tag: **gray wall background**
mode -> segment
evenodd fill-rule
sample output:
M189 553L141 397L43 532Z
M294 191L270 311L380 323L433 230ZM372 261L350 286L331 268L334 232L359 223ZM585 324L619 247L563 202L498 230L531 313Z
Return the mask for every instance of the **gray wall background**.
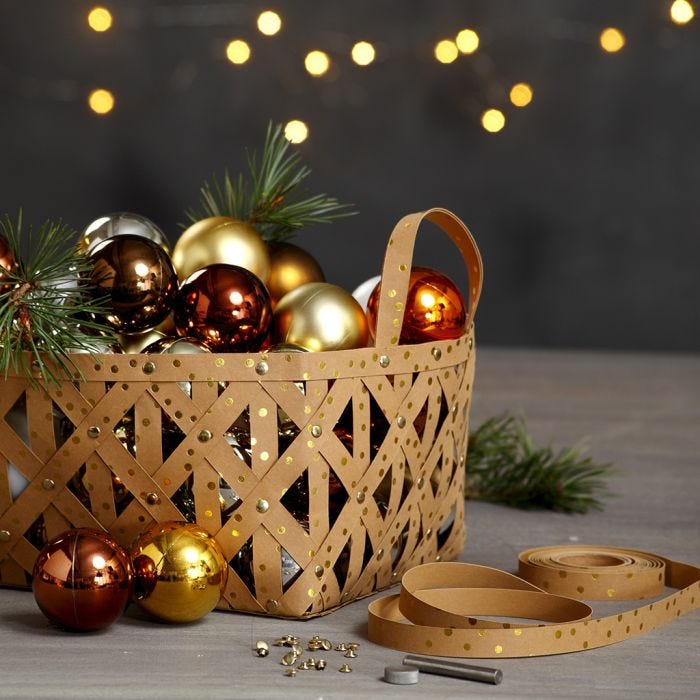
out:
M668 20L668 2L656 0L542 0L291 2L202 2L111 0L115 26L103 35L88 30L85 17L92 4L73 0L0 0L0 210L15 214L20 205L31 222L59 216L78 229L110 210L132 210L151 217L175 239L184 208L195 202L200 181L225 167L239 169L243 146L259 144L268 120L304 119L312 131L301 151L314 172L311 186L357 204L359 217L301 232L296 240L319 258L329 280L351 289L379 271L384 245L394 222L404 213L438 205L453 209L470 225L480 245L487 271L478 322L480 341L491 344L694 351L700 350L700 296L698 292L700 161L700 22L677 28ZM481 51L445 67L431 56L434 43L468 25L480 31ZM457 280L465 276L451 248L436 233L425 231L415 261L439 267ZM303 69L303 55L314 47L326 50L337 65L330 79L314 80ZM118 104L109 116L98 118L86 108L86 95L98 85L113 90ZM619 26L629 41L621 54L607 55L598 48L597 36L603 26ZM379 59L367 69L356 68L347 56L353 42L365 38L377 45ZM265 38L255 30L256 14L270 6L280 12L285 26L277 37ZM248 39L254 54L242 69L225 61L225 44L234 36ZM498 135L486 134L478 121L486 106L505 106L507 125ZM507 107L509 85L521 80L532 84L536 98L527 109Z

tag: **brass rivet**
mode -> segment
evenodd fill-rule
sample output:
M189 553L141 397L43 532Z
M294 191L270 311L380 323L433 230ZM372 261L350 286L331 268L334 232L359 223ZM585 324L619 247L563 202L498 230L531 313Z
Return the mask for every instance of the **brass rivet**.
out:
M339 671L343 673L347 673L352 672L352 668L347 664L343 664L339 669Z
M346 647L349 649L356 651L359 647L360 646L359 643L351 642L353 643L346 643Z
M349 649L344 653L344 657L349 658L356 658L357 654L355 650L353 649Z
M442 355L441 349L439 348L433 348L432 353L433 356L436 361L439 361Z
M303 661L296 667L300 670L308 670L310 667L308 661Z
M303 653L303 647L297 642L295 642L290 645L293 653L298 657Z
M385 355L381 355L379 358L379 363L382 368L386 368L390 363L390 359L389 357Z
M318 425L312 425L310 429L310 431L313 437L317 438L321 436L323 431L322 432L322 427Z
M437 555L435 558L436 563L437 562L440 562L442 559L441 555Z
M468 348L471 350L473 346L473 339L470 337L468 340Z
M289 652L283 656L280 663L285 666L289 666L293 665L296 661L299 656L293 652Z
M361 491L358 491L356 495L356 499L358 503L363 503L365 499L365 493Z
M55 486L55 481L49 478L47 478L43 480L42 485L43 488L48 491L53 490Z
M397 418L397 424L399 428L404 428L406 424L406 419L404 416L400 415Z
M88 437L93 438L98 438L101 433L101 429L97 426L90 426L87 431L87 433Z
M264 499L258 499L256 506L256 510L260 513L264 513L268 511L269 507L269 502ZM276 601L275 604L276 607Z
M322 641L321 639L321 644L322 648L326 651L328 651L332 649L332 643L327 639L323 639Z
M5 542L9 541L11 538L11 532L5 529L1 530L0 531L0 541Z
M321 642L319 641L314 640L310 640L308 643L307 647L309 651L317 651L322 649L323 648Z
M213 436L210 430L205 429L200 431L198 435L198 440L201 442L206 442L212 439Z
M267 642L263 640L260 640L256 642L256 649L265 649L269 651L269 647Z
M419 489L423 488L425 482L423 477L419 477L417 481L417 485Z
M256 649L257 656L260 657L265 657L269 655L269 649L262 647Z
M268 364L264 361L260 361L255 367L255 370L258 375L264 375L268 372L269 368Z
M326 667L326 661L322 659L319 659L315 666L317 671L318 670L324 670Z
M160 503L160 499L157 493L153 492L149 492L146 496L146 502L150 505L155 505L159 503Z
M295 668L289 668L285 671L286 675L290 677L294 677L298 674L298 670Z
M425 533L425 538L430 537L430 536L432 533L432 528L428 528Z
M150 361L148 361L143 364L142 371L146 374L151 374L155 371L156 367L154 362Z
M343 652L347 650L346 644L341 642L336 645L335 648L336 651L343 651Z
M383 557L384 551L381 547L377 552L377 559L379 560Z
M458 410L458 404L454 404L452 407L451 412L454 417L457 414Z
M314 570L315 574L319 579L323 577L324 571L324 567L320 565L317 565Z

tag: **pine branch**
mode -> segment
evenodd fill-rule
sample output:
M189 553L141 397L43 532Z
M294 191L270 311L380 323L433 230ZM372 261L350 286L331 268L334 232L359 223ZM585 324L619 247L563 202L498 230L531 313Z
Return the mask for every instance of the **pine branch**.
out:
M584 456L585 446L578 444L555 453L551 446L536 447L528 433L525 419L506 414L488 419L470 435L467 459L466 494L469 498L494 502L525 509L545 509L567 512L584 513L591 509L602 509L600 497L611 495L606 488L606 481L613 471L609 463L595 463L590 456Z
M301 154L290 150L291 143L284 137L281 124L274 127L271 122L268 126L260 159L255 151L246 151L247 174L239 173L235 178L225 171L221 182L215 175L200 188L200 209L189 208L185 213L190 223L212 216L225 216L249 222L256 227L264 239L271 242L291 238L297 230L312 223L327 223L356 213L350 204L342 204L337 199L323 194L305 195L297 189L311 173L310 169L301 163Z
M102 335L106 343L116 342L113 330L98 319L107 312L107 299L94 297L95 290L86 282L92 271L90 259L77 251L74 231L60 222L45 221L36 231L31 227L24 228L21 211L15 224L6 214L0 221L0 234L4 236L17 265L13 270L3 269L3 282L0 294L0 372L6 377L11 370L24 372L33 387L38 386L37 373L47 384L56 384L75 375L82 379L82 374L70 355L72 351L95 354L95 334ZM27 361L27 350L33 360ZM27 254L20 255L23 246Z

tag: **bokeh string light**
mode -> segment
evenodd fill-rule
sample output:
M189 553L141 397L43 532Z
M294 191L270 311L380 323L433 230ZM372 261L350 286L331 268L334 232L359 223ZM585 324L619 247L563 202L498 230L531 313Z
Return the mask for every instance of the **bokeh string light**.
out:
M313 50L308 52L305 58L304 63L306 69L309 74L315 77L319 77L325 74L328 70L330 66L330 60L328 55L324 52L320 50Z
M257 24L258 29L263 35L272 36L276 34L281 30L282 24L281 18L279 14L271 10L267 10L262 12L258 17Z
M91 110L95 113L101 115L107 114L113 110L115 103L115 99L113 93L106 89L102 88L98 88L89 93L88 100L88 104Z
M669 12L671 20L676 24L681 25L687 24L689 22L693 19L695 14L694 9L690 2L687 0L675 0L671 5Z
M284 136L290 143L295 144L302 143L308 137L309 131L308 127L305 122L297 119L288 121L284 128Z
M359 41L352 46L351 55L352 59L357 65L365 67L374 61L376 54L374 46L370 43L366 41Z
M626 40L624 34L619 29L612 27L607 27L600 32L599 42L601 47L605 52L612 53L618 52L625 46Z
M251 49L247 42L241 39L234 39L227 44L226 51L226 56L231 63L235 65L243 65L248 61L251 55Z
M111 12L105 7L98 6L91 9L88 14L87 19L88 25L93 31L101 33L110 29L113 23L113 18Z

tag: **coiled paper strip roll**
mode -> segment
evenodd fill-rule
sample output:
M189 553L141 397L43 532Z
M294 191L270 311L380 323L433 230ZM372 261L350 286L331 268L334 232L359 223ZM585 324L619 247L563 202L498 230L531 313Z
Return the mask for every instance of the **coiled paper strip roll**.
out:
M609 645L654 629L700 606L700 568L637 550L581 545L531 549L519 554L520 577L489 567L463 563L433 563L416 566L403 575L400 594L383 597L368 604L368 636L371 641L401 651L452 657L483 658L539 656L580 651ZM595 619L589 606L577 599L629 600L654 597L663 593L665 585L679 590L671 595L623 613ZM480 619L481 615L529 619L532 623L506 623Z

